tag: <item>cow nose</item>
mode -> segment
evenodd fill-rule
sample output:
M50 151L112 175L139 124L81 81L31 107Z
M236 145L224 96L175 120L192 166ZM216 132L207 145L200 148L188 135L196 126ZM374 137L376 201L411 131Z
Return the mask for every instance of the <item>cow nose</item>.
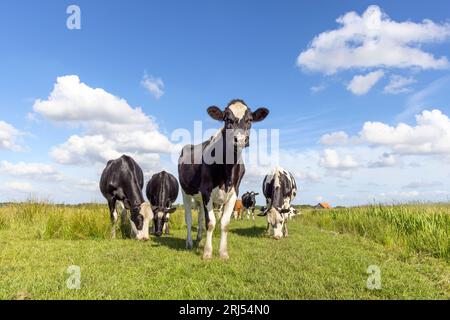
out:
M147 241L150 239L147 237L143 237L142 239L143 241Z
M158 231L154 234L159 237L160 236L162 235L162 231Z
M277 236L272 237L276 240L280 240L281 237L277 235Z

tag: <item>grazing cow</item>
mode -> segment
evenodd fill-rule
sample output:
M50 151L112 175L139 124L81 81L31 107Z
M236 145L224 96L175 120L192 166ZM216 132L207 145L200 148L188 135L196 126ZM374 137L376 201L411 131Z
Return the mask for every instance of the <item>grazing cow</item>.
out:
M214 105L206 110L213 119L224 122L224 126L210 139L198 145L188 145L183 148L179 160L178 167L180 184L182 188L183 198L187 228L187 248L192 248L191 228L192 220L190 205L192 196L202 203L206 221L207 235L203 258L208 259L212 257L212 237L216 222L214 211L214 204L223 205L221 220L221 230L220 253L221 258L228 259L227 242L228 227L245 169L241 155L243 148L248 147L249 143L250 130L252 122L262 121L270 112L265 108L259 108L253 113L243 100L232 100L223 111Z
M171 174L164 171L154 174L147 184L146 189L146 195L152 208L153 214L153 231L156 236L160 236L164 233L169 235L169 228L168 224L171 213L175 212L176 208L172 206L178 195L179 189L178 180Z
M270 236L270 228L273 228L273 235L276 240L288 236L288 231L287 222L289 213L293 213L295 209L291 207L291 201L296 197L297 188L295 180L292 174L277 166L273 171L265 177L263 184L263 193L266 198L266 206L263 211L262 216L267 216L268 225L267 228L267 232Z
M130 213L130 220L132 236L139 240L149 240L149 222L154 217L149 203L145 202L142 192L144 181L142 169L138 165L131 157L124 155L119 158L108 162L101 176L100 185L100 189L103 195L108 201L112 226L112 239L116 236L115 228L118 218L118 211L121 211L121 219L123 224L129 209Z
M243 205L242 200L236 200L234 207L233 212L234 219L241 219L242 217L242 213Z
M256 200L255 197L260 193L256 193L252 191L253 192L246 192L242 197L242 201L243 205L246 210L247 214L247 220L251 219L250 218L251 215L252 217L252 219L255 220L255 215L254 213L256 204Z

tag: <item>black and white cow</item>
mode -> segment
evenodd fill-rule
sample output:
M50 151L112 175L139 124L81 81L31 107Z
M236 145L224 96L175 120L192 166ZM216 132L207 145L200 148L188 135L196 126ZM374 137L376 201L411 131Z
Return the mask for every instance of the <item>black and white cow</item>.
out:
M178 180L171 174L163 171L156 174L154 174L147 184L146 191L146 195L152 208L154 214L153 219L153 228L155 236L160 236L164 233L169 234L169 229L168 224L170 216L177 208L172 206L178 195L179 189Z
M188 145L183 148L179 160L178 168L180 184L182 188L183 198L187 228L187 239L186 244L187 248L192 248L191 228L192 224L192 218L190 205L193 198L202 203L200 216L205 213L207 235L203 258L209 260L212 256L212 237L216 222L214 211L215 204L222 208L221 225L220 257L228 259L227 241L228 227L245 169L241 156L242 149L249 146L250 130L252 123L261 121L269 114L269 110L265 108L259 108L253 113L243 100L232 100L223 111L214 105L206 110L213 119L224 122L224 126L210 139L198 145ZM197 234L197 240L201 240L201 235ZM201 221L199 216L199 226Z
M132 236L139 240L149 240L149 222L154 217L149 203L144 201L142 190L144 183L143 172L136 162L129 156L124 155L119 158L108 162L101 176L100 185L100 189L103 195L108 201L112 226L112 238L116 237L115 226L118 220L118 211L120 211L122 223L125 221L128 209L130 212L130 220Z
M288 236L288 230L287 223L289 216L296 210L291 207L291 201L295 198L297 191L296 183L293 175L289 172L277 166L271 173L266 176L263 182L263 193L266 199L266 206L263 211L262 216L267 216L267 220L268 224L267 229L268 234L270 235L270 227L273 231L273 237L278 240L280 238Z
M255 220L255 214L254 214L256 203L256 199L255 197L260 193L256 193L252 191L253 192L246 192L242 197L242 201L243 205L246 210L247 214L247 220L251 219L250 218L251 215L252 217L252 219Z

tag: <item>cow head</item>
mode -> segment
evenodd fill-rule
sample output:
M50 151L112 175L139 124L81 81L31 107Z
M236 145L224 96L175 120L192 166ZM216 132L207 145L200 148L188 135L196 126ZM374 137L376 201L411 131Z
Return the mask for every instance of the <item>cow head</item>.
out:
M254 204L256 203L256 199L255 197L260 194L258 193L256 193L252 191L251 193L250 191L250 195L252 200Z
M153 222L155 235L158 237L162 235L163 231L164 224L169 222L170 214L176 211L176 207L170 207L170 205L164 208L154 208L155 213L153 217Z
M273 238L277 240L281 239L284 235L284 226L286 219L286 214L291 211L289 210L291 209L277 209L274 207L269 208L271 209L266 209L265 207L262 215L267 215L267 222L272 226L273 232Z
M260 108L253 112L250 109L243 100L237 100L232 100L223 111L216 106L212 106L207 109L208 113L213 119L224 122L224 131L227 147L232 145L236 148L242 149L249 146L250 131L252 123L264 120L269 113L269 110L265 108Z
M131 214L130 221L132 232L135 236L137 240L149 240L149 223L153 216L153 212L149 203L144 201L139 207L131 209Z

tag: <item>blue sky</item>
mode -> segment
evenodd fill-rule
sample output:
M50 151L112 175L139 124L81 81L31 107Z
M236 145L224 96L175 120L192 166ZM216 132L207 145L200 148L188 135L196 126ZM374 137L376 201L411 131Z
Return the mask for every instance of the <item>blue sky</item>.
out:
M449 198L450 130L447 120L450 113L450 57L450 4L446 0L421 2L399 1L282 1L75 1L2 1L0 5L0 129L0 201L25 199L31 195L60 202L103 201L96 186L105 158L126 151L137 155L148 175L163 168L176 173L176 168L164 150L172 148L171 133L178 128L193 129L193 121L202 120L204 127L216 128L220 125L207 118L206 107L215 104L223 107L232 98L242 98L253 108L264 106L271 110L270 116L255 128L280 129L280 165L295 173L300 187L297 203L313 203L324 200L336 204L350 205L378 201L445 201ZM271 168L250 166L241 191L259 190L263 173ZM116 128L134 137L152 131L151 144L144 141L130 149L123 146L123 140L112 133ZM68 30L66 8L73 3L81 8L81 30ZM114 117L114 108L124 108L124 118L134 117L143 123L137 128L125 119L121 122ZM59 76L61 85L59 93L49 100ZM314 44L314 38L320 35L328 41ZM346 24L335 20L347 15ZM116 105L113 97L127 101ZM95 88L101 88L105 94L98 96ZM360 27L373 22L376 27Z

